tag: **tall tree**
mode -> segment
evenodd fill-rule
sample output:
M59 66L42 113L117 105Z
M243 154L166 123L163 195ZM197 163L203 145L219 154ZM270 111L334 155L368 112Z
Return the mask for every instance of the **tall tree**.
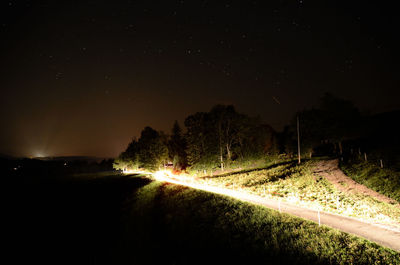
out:
M321 106L320 108L324 113L326 117L326 135L334 142L338 144L339 150L342 154L342 144L343 140L354 138L358 133L358 128L361 121L361 116L359 111L351 101L335 97L331 94L325 93L321 100Z
M181 127L179 125L178 121L175 121L172 129L172 133L170 138L168 142L169 158L173 161L174 169L178 169L179 170L186 167L187 163L186 146L186 142L184 137L183 136Z
M238 159L243 159L246 157L254 157L270 151L273 147L273 131L271 127L263 124L256 118L250 118L243 114L237 113L234 107L230 105L216 105L208 113L197 113L186 118L185 123L187 130L186 138L187 140L187 151L189 164L193 166L204 165L208 165L205 167L213 167L217 166L222 169L233 160Z
M141 136L138 142L140 151L139 152L139 157L140 165L145 168L150 169L156 169L161 167L165 163L168 158L168 149L165 143L160 135L160 133L150 127L145 127L141 133Z
M193 166L196 166L200 168L206 168L214 165L217 155L217 143L215 138L214 127L209 113L199 112L194 114L187 117L184 122L187 131L185 136L186 140L187 148L186 148L188 163Z
M244 115L241 115L236 112L235 108L231 105L226 106L222 105L217 105L213 107L210 113L212 119L215 126L215 131L218 138L219 156L220 166L223 171L225 161L231 161L232 157L233 146L238 144L239 137L239 133L242 125L241 121L245 119Z
M133 138L131 142L129 144L126 150L123 152L114 160L113 167L118 170L135 170L139 168L140 167L139 158L139 152L140 150L138 142L136 138Z
M319 108L306 109L296 114L300 120L300 132L302 149L306 151L311 156L316 147L320 146L323 143L329 142L338 147L339 153L342 153L343 141L353 138L357 135L357 131L358 125L361 121L360 114L358 110L351 101L338 98L328 93L326 93L321 99ZM296 117L292 119L291 127L291 131L295 132L296 124ZM296 135L294 132L292 135Z

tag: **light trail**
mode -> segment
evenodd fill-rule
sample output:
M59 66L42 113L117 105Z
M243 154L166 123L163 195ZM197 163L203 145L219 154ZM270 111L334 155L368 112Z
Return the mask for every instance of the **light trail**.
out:
M292 214L314 221L321 221L313 217L313 214L317 215L321 210L320 206L310 207L301 203L301 199L297 196L287 196L284 200L274 196L273 198L269 197L264 197L256 194L252 194L247 191L239 190L241 189L224 188L208 184L203 184L196 178L185 174L177 175L169 170L161 170L154 172L136 170L130 170L123 173L130 174L142 174L150 176L157 181L166 182L212 193L226 196L243 201L264 206L278 211ZM385 225L381 223L373 222L367 219L357 218L330 212L323 212L326 214L335 215L353 219L365 223L371 224L375 226L379 226L385 229L399 233L400 233L400 228L396 226ZM303 211L308 211L311 213L306 216L299 214L300 208ZM297 211L293 211L293 207L297 207ZM274 192L270 194L279 194ZM352 210L351 208L347 210Z
M124 169L123 172L123 174L143 174L147 175L149 174L151 175L152 173L147 171L135 170L128 169Z
M235 190L198 183L196 181L194 178L183 175L183 176L179 175L175 175L171 172L167 170L162 170L156 172L152 175L156 180L184 186L217 194L232 197L244 201L265 205L266 203L264 198L260 196L247 193ZM275 209L275 206L269 205Z
M147 172L147 174L152 175L155 180L184 186L217 194L231 197L239 200L256 204L272 209L316 222L317 224L324 225L349 233L360 236L384 246L388 247L396 251L400 251L400 229L378 225L357 219L307 208L298 206L275 199L271 199L231 189L223 188L197 183L193 177L182 175L175 175L171 172L167 170L162 170L154 173Z
M297 205L279 200L262 197L258 195L251 194L240 191L198 183L196 178L185 175L176 175L168 170L161 170L154 173L146 171L129 171L129 174L142 174L147 175L158 181L165 182L188 187L230 197L243 201L263 206L275 210L313 221L322 225L326 225L333 228L362 237L400 252L400 230L396 228L379 225L362 220L330 213L304 207L297 206Z
M248 193L242 192L235 190L213 186L196 182L196 179L193 178L186 175L178 175L174 174L169 170L160 170L153 173L148 171L136 170L124 170L123 173L126 174L138 174L151 175L156 181L166 182L178 185L186 186L192 188L230 197L245 201L248 201L259 204L265 204L264 198L257 195L253 195ZM272 206L271 208L276 208Z

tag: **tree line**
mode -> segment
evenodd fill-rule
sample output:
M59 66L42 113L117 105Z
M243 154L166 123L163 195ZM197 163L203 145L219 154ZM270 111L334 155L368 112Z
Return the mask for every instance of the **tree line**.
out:
M297 112L290 123L280 132L275 131L258 117L251 117L242 113L238 113L232 105L216 105L208 112L198 112L187 117L184 121L184 130L176 120L169 134L146 127L142 130L139 139L134 138L129 144L126 150L119 155L114 162L114 169L146 169L155 170L167 165L172 166L177 170L187 169L200 170L223 170L232 166L251 161L282 155L289 159L298 154L297 141L297 118L299 123L301 154L303 158L310 158L314 156L334 156L348 158L350 153L365 151L384 154L387 159L398 161L398 136L390 126L396 123L389 119L399 111L382 115L377 118L373 115L363 115L351 101L339 98L327 93L321 97L319 105L314 107ZM386 122L381 116L388 117Z
M323 156L338 157L341 161L346 162L353 161L367 156L375 160L384 160L394 167L400 168L399 162L400 146L396 121L400 115L400 111L396 110L377 114L363 113L351 101L340 98L326 92L320 99L319 105L314 107L297 112L294 116L290 124L284 128L283 132L279 134L282 141L280 151L287 153L296 153L297 117L299 118L300 126L300 140L302 157L309 158L316 156Z
M146 169L155 170L169 164L175 169L180 170L188 168L198 170L219 169L223 170L235 161L242 161L278 152L274 145L276 133L270 126L262 122L259 117L253 117L237 112L233 105L216 105L208 112L198 112L187 117L184 121L185 132L176 120L169 135L146 126L142 131L139 139L133 138L125 151L121 153L114 163L115 169Z

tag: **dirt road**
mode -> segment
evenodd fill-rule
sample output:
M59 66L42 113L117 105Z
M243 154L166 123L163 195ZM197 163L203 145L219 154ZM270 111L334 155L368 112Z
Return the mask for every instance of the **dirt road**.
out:
M339 190L343 192L354 193L359 193L373 197L380 201L388 203L394 203L398 204L396 201L384 195L370 189L365 186L360 184L356 182L352 179L344 174L340 169L338 165L339 164L338 159L329 160L319 161L316 165L314 169L314 173L324 177L330 182Z

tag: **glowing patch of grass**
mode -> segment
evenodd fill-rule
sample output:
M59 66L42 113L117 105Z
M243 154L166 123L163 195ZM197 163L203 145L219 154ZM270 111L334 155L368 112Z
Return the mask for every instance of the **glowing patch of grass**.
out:
M394 170L389 168L381 168L377 165L369 162L362 161L356 163L340 164L341 168L348 176L352 178L356 181L376 191L396 200L400 203L400 172Z
M134 226L130 223L130 232L126 235L141 243L141 247L158 254L147 258L150 264L158 256L162 256L165 261L177 264L195 264L213 263L226 264L231 262L245 264L260 262L271 264L398 264L400 260L400 254L371 242L324 226L319 227L318 224L265 208L236 200L227 197L192 189L158 182L154 182L141 190L135 198L136 202L132 210Z
M362 219L367 221L400 227L400 206L381 202L372 197L360 194L345 193L338 190L324 178L313 172L314 161L309 161L299 165L294 162L290 163L282 164L266 169L241 173L226 174L218 176L200 178L201 181L209 185L213 185L233 189L238 189L253 194L270 198L276 198L302 206Z

